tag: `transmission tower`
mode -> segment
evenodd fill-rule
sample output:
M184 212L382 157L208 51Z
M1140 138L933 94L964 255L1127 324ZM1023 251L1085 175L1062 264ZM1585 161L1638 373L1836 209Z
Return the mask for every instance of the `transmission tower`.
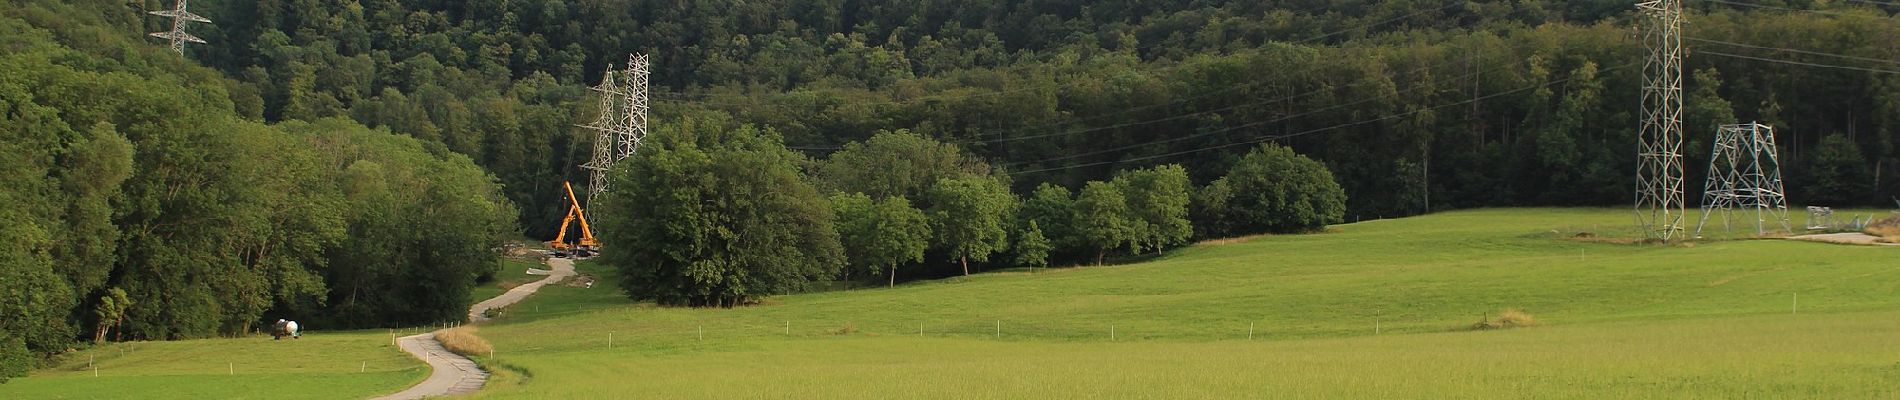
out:
M207 43L202 39L184 31L185 23L190 22L210 23L211 21L201 16L191 13L187 9L187 0L176 0L174 10L149 11L148 14L172 18L172 27L170 31L149 33L150 36L169 40L171 49L182 55L186 42L203 44Z
M1738 207L1755 209L1757 235L1766 233L1766 225L1771 219L1779 224L1784 231L1791 231L1781 172L1772 128L1758 123L1724 125L1718 130L1713 146L1708 178L1705 188L1702 206L1703 213L1695 234L1700 237L1711 216L1718 211L1722 213L1724 228L1728 229L1732 209Z
M600 94L599 105L600 113L592 124L581 126L596 132L594 149L590 161L581 166L591 172L586 207L593 207L595 200L610 187L608 175L614 164L633 155L647 134L648 86L650 71L649 56L644 54L630 55L626 70L615 71L610 64L600 85L592 88Z
M1643 82L1642 113L1644 119L1639 134L1639 167L1637 179L1635 206L1639 227L1649 237L1668 241L1684 228L1683 164L1681 159L1683 58L1681 39L1682 8L1679 0L1654 0L1638 4L1645 15L1642 30L1643 42L1648 51Z
M650 66L648 54L629 55L629 61L625 75L626 83L626 91L625 112L621 115L623 128L619 133L614 156L616 162L632 156L648 133L647 120Z
M618 116L620 99L624 97L617 84L616 73L610 64L599 85L591 88L599 93L599 114L593 123L579 126L595 131L595 143L590 160L581 167L590 171L590 176L586 206L594 207L595 201L608 185L608 174L615 160L613 155L616 144L619 124L621 120Z

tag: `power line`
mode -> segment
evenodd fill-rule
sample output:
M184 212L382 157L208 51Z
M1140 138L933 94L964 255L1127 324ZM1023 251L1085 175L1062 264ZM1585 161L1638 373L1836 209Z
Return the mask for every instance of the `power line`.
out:
M1328 89L1323 88L1315 91L1276 99L1238 105L1217 109L1167 117L1153 120L1129 122L1110 126L1091 128L1086 129L995 140L984 140L955 142L961 145L982 144L1015 141L1045 137L1089 132L1134 126L1179 119L1187 117L1227 111L1247 106L1271 104L1326 92ZM1435 65L1421 68L1412 72L1417 73L1429 72L1433 68L1451 65L1453 61L1448 59ZM1039 126L1059 125L1067 122L1077 122L1113 116L1117 114L1106 114L1072 121L1060 121ZM1181 101L1138 107L1132 109L1143 109L1174 104L1206 97L1203 95ZM1009 130L990 132L980 136L992 136L1010 132ZM1457 77L1457 79L1469 78L1483 72L1479 71ZM838 149L842 146L832 146L827 149ZM1260 83L1256 82L1244 86L1253 86ZM1620 17L1616 20L1622 20L1630 17ZM1418 88L1415 88L1400 92L1409 92ZM1022 163L1013 163L1009 165L1019 165ZM1366 82L1351 85L1356 86ZM1309 113L1294 116L1302 116ZM1407 16L1418 14L1414 13Z
M1900 7L1900 3L1868 0L1846 0L1846 1L1869 4L1888 6L1896 7Z
M1229 106L1217 109L1169 116L1150 120L1125 122L1113 125L1006 138L985 140L969 140L952 142L961 145L990 144L1035 139L1056 136L1062 136L1143 125L1229 111L1245 107L1272 104L1327 92L1331 88L1323 88L1318 90L1301 94ZM1135 107L1127 110L1139 110L1174 105L1208 97L1213 94L1202 95L1158 104ZM1121 114L1103 114L1069 121L1060 121L1028 127L1036 128L1053 126L1116 116ZM1438 64L1417 69L1413 73L1429 72L1433 68L1453 64L1450 59ZM976 137L999 136L1003 134L1021 130L997 130L983 133ZM1259 81L1248 84L1235 86L1217 91L1216 93L1260 85L1265 81ZM828 150L841 149L842 146L802 147L806 150ZM1482 72L1473 72L1457 78L1464 79ZM1358 86L1368 82L1361 82L1352 86Z
M1009 163L1004 166L1017 166L1027 164L1065 160L1110 153L1159 144L1194 139L1228 131L1224 129L1170 138L1165 140L1141 143L1083 153L1071 154L1048 159ZM1271 120L1254 122L1241 126L1254 126L1287 121L1300 117L1379 100L1390 99L1385 97L1372 97L1349 103L1340 104L1282 117ZM1325 92L1337 88L1324 88L1318 91L1306 93L1295 97L1302 97ZM1422 86L1414 86L1396 93L1408 93L1426 88ZM1473 72L1460 77L1460 79L1474 76L1482 72ZM1350 86L1359 86L1369 82L1363 82Z
M1709 2L1735 6L1784 11L1795 12L1804 12L1825 15L1862 17L1867 18L1876 18L1885 19L1887 16L1880 16L1825 10L1792 8L1759 4L1722 0L1702 0Z
M1122 128L1183 119L1190 117L1226 112L1246 107L1274 104L1324 93L1339 88L1322 88L1314 91L1293 95L1253 102L1234 105L1216 109L1176 115L1150 120L1129 122L1118 124L1071 131L1067 131L999 139L968 142L963 144L990 144L1035 139L1054 136L1062 136ZM1430 66L1418 69L1415 73L1429 72L1431 68L1451 64L1447 61L1438 65ZM1347 86L1354 87L1372 83L1371 81L1363 81ZM1472 72L1458 78L1461 79L1475 75L1480 72ZM1416 86L1401 92L1408 92L1420 89Z
M954 142L960 145L991 144L1100 131L1177 120L1195 116L1225 112L1245 107L1272 104L1328 92L1340 88L1323 88L1315 91L1260 101L1229 106L1217 109L1177 115L1148 120L1127 122L1108 126L989 140L979 140ZM1071 154L1055 158L1007 163L1004 167L1072 159L1127 150L1156 144L1178 142L1230 131L1238 128L1285 121L1300 117L1383 99L1375 97L1277 118L1273 120L1250 123L1239 127L1199 133L1159 141L1142 143L1084 153ZM1448 59L1437 64L1412 70L1413 74L1429 72L1435 68L1453 64L1454 60ZM841 146L787 146L799 150L841 150ZM1418 85L1395 93L1409 93L1425 88ZM1465 79L1482 73L1481 71L1464 74L1452 79ZM1372 83L1363 81L1347 86L1354 87Z
M1271 135L1246 141L1230 143L1162 154L1114 160L1069 165L1016 172L1020 174L1027 174L1144 160L1176 156L1242 145L1249 145L1331 131L1342 128L1384 121L1448 107L1465 105L1497 97L1514 94L1547 86L1564 83L1576 79L1575 75L1565 78L1503 92L1495 93L1463 101L1414 110L1406 113L1395 114L1373 119L1347 123L1289 134ZM1215 132L1221 132L1237 130L1271 122L1263 121L1223 129ZM1626 68L1636 64L1632 63L1601 70L1605 72Z
M1815 63L1768 58L1732 54L1705 50L1698 53L1727 57L1760 61L1786 64L1839 69L1863 71L1868 72L1894 74L1900 74L1900 70L1896 70L1878 69Z
M1299 94L1228 106L1216 109L1174 115L1153 119L1127 122L1111 125L1064 131L1060 131L1024 136L1011 137L989 140L973 140L952 142L962 146L1003 143L1057 136L1063 136L1145 125L1225 112L1247 107L1269 105L1324 93L1341 88L1330 87ZM1287 116L1268 122L1278 122L1352 105L1369 102L1380 98L1370 98L1353 102ZM1073 154L1056 159L1038 160L1032 162L1041 162L1062 160L1128 149L1132 146L1087 153ZM842 146L788 146L788 148L803 150L841 150ZM1194 135L1172 138L1169 142L1190 139L1203 136L1211 133L1199 133ZM1346 86L1356 87L1372 83L1368 81L1363 81ZM1421 87L1415 86L1398 93L1407 93L1421 89ZM1017 162L1003 165L1008 166L1022 165L1029 162ZM1413 72L1429 72L1430 66ZM1459 77L1463 78L1478 74L1474 72ZM1010 132L1010 130L1000 130L997 134ZM1132 147L1139 147L1148 144L1144 143ZM1439 65L1451 64L1446 62ZM1172 105L1164 103L1159 105ZM1102 116L1114 116L1110 114Z
M1845 59L1884 63L1900 65L1900 61L1885 59L1881 59L1829 53L1798 49L1755 45L1691 37L1684 37L1688 40L1698 42L1756 49L1788 52L1841 58Z
M870 102L865 103L892 104L906 104L935 99L962 99L1010 94L1040 89L1045 87L1057 89L1067 88L1097 81L1098 80L1082 80L1075 82L1051 85L1039 85L1017 89L987 92L953 96L923 96L915 98ZM1441 11L1465 4L1460 1L1453 1L1437 7L1421 10L1369 24L1355 26L1326 33L1292 43L1296 44L1307 43L1350 32L1357 29L1363 29L1386 24L1432 12ZM1178 64L1148 72L1152 73L1160 73L1186 67L1186 64ZM758 98L761 96L745 95L730 95L722 97L735 97ZM1041 66L1046 64L1027 65L1024 69ZM697 94L675 93L668 92L662 94L699 95ZM1141 74L1141 71L1131 71L1130 75ZM751 105L739 103L728 103L728 105ZM1140 52L1142 48L1138 47L1134 51ZM1163 44L1152 45L1158 47Z
M1158 141L1142 143L1084 153L1072 154L1054 158L1020 162L1008 163L1003 166L1017 166L1027 164L1064 160L1109 153L1157 144L1175 142L1203 137L1227 131L1226 129L1216 131L1204 132ZM1374 97L1359 100L1351 103L1339 104L1323 108L1281 117L1273 120L1253 122L1246 126L1253 126L1263 124L1282 122L1300 117L1388 98ZM1317 91L1289 97L1294 98L1308 96L1325 92L1335 88L1324 88ZM1425 88L1421 86L1414 86L1394 93L1400 94L1413 92ZM1472 77L1482 73L1481 71L1468 73L1454 79L1463 79ZM1419 69L1417 72L1429 72L1430 67ZM1357 84L1349 85L1354 87L1368 83L1363 81ZM1443 66L1451 63L1448 61L1434 66ZM1512 65L1531 61L1526 59Z

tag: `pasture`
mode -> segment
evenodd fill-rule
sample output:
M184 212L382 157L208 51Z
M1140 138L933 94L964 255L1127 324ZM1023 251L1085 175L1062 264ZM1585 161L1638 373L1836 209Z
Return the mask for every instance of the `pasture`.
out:
M482 395L496 397L837 397L1188 397L1263 393L1299 397L1708 397L1767 396L1881 397L1895 394L1887 383L1900 378L1900 321L1900 255L1889 249L1769 240L1708 241L1664 246L1625 244L1628 211L1546 209L1469 211L1344 225L1327 234L1265 237L1188 248L1149 262L1118 266L1005 271L877 289L777 297L760 306L731 309L679 309L630 304L609 286L550 288L482 331L495 345L505 373ZM1501 331L1461 331L1508 308L1534 314L1541 326ZM611 271L583 263L582 269L612 281Z
M1886 398L1900 396L1900 295L1900 254L1893 249L1732 237L1668 245L1628 243L1629 212L1597 209L1514 209L1467 211L1341 225L1324 234L1257 237L1206 243L1128 265L1006 270L884 288L777 296L758 306L729 309L682 309L630 303L616 290L613 270L585 261L578 270L601 280L593 288L551 284L479 331L496 348L495 355L474 357L497 373L477 398L1178 398L1239 397L1350 398L1712 398L1765 397ZM60 364L0 387L2 398L357 398L395 391L421 379L427 369L389 346L387 330L313 333L298 342L275 342L259 337L107 345L67 355ZM1535 316L1536 327L1472 332L1468 327L1512 308ZM88 356L101 368L93 378Z

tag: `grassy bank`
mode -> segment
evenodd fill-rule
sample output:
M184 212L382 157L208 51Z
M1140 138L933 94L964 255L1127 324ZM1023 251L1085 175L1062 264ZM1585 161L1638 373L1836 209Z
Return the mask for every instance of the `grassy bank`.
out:
M1616 238L1632 218L1625 210L1482 210L1344 225L1329 234L1267 237L1187 249L1148 263L1111 267L1012 271L878 289L777 297L760 306L726 310L660 308L629 304L610 288L549 288L482 333L495 344L503 365L525 371L520 381L499 385L485 394L500 397L608 397L636 393L670 397L1204 397L1211 394L1280 393L1305 397L1425 396L1596 397L1819 395L1858 397L1881 394L1872 382L1900 377L1900 359L1889 342L1900 301L1900 268L1891 249L1761 240L1703 242L1668 246L1620 244ZM1495 332L1451 332L1507 309L1523 309L1545 326Z
M237 338L110 344L66 355L57 366L34 371L30 376L0 385L0 399L83 399L106 398L177 399L239 398L310 399L361 398L394 392L425 378L429 369L391 344L389 330L337 332L309 331L299 340L273 340L266 335Z

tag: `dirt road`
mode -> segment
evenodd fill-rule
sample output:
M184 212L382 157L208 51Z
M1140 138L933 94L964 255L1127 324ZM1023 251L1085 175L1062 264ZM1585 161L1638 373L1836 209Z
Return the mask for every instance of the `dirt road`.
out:
M1812 241L1845 244L1884 246L1900 246L1900 244L1886 243L1879 242L1879 237L1857 232L1852 232L1848 233L1821 234L1797 236L1788 238L1794 240Z
M471 393L478 390L484 385L489 374L471 360L446 350L435 338L435 332L430 332L399 338L399 347L413 356L426 362L433 370L430 376L421 383L397 393L376 398L378 400L403 400ZM496 297L482 301L472 306L469 311L469 319L473 322L487 321L486 310L504 307L518 302L537 291L544 285L555 283L575 274L571 259L551 258L547 261L552 271L546 278L516 287Z

